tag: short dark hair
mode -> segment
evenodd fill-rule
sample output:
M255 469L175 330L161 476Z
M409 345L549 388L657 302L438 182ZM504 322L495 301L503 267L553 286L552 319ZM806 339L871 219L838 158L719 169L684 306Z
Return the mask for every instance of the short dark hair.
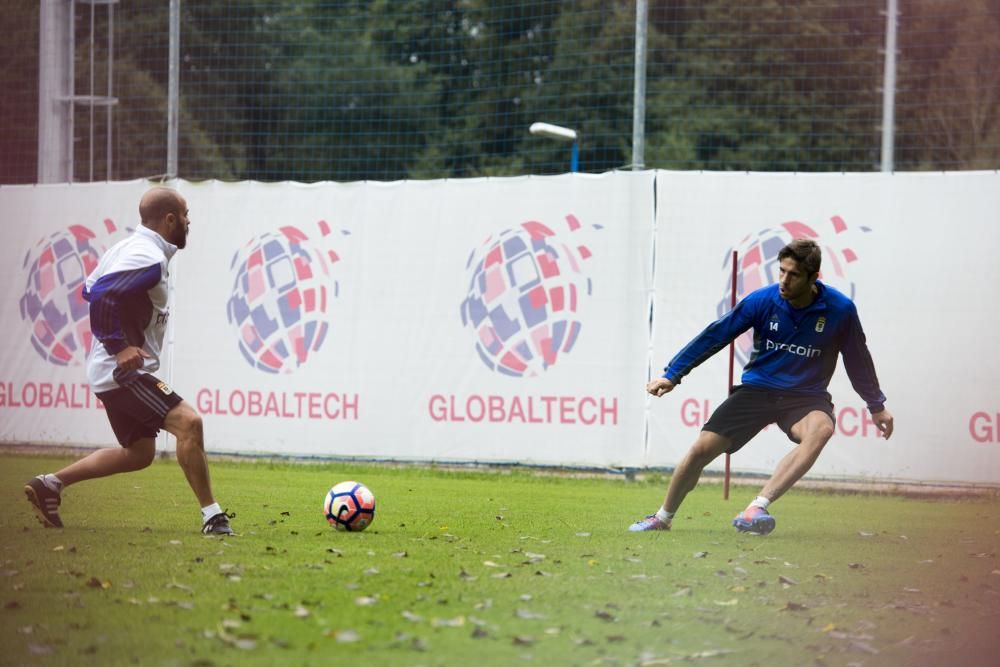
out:
M817 243L810 239L795 239L786 245L778 254L778 258L779 262L784 259L789 257L795 260L799 265L808 275L817 274L820 270L822 258L821 250Z

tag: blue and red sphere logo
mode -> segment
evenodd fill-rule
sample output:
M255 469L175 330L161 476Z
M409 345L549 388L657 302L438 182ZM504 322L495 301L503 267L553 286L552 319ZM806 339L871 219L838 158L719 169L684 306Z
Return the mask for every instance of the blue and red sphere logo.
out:
M22 266L27 272L26 286L19 302L21 318L31 326L31 344L41 357L50 363L61 366L79 366L84 362L92 344L92 336L89 323L89 304L82 298L82 288L87 276L95 269L106 246L99 243L96 233L84 225L74 224L41 240L27 252ZM107 234L113 234L117 229L112 220L106 218L104 224Z
M462 324L472 332L479 357L490 370L513 377L536 376L553 367L561 356L571 352L582 328L579 312L584 300L590 297L593 284L582 268L591 253L586 245L576 243L569 237L583 228L576 217L568 214L565 219L566 232L560 235L541 222L530 221L487 238L481 246L470 253L466 266L469 276L468 293L461 305Z
M717 306L717 313L720 317L731 310L732 292L732 251L737 250L737 266L736 299L738 301L753 291L777 282L779 270L778 254L782 248L794 239L804 238L816 241L822 249L822 267L819 277L822 282L837 289L853 299L855 295L855 285L848 276L848 266L859 259L856 251L844 243L842 235L850 229L840 216L833 216L830 220L832 235L822 236L814 227L798 221L785 222L776 228L767 228L758 233L744 237L735 248L730 248L723 259L722 268L726 278L724 294ZM736 354L742 365L749 361L753 343L752 332L747 331L736 340ZM871 231L870 227L860 226L859 231L866 233Z
M339 296L339 283L331 278L331 267L341 259L333 249L323 250L314 243L305 232L293 226L283 226L275 232L267 232L254 237L235 253L231 262L234 279L232 293L227 305L228 321L237 333L239 349L248 363L255 368L268 373L290 373L304 365L312 353L320 351L328 331L328 314L331 301ZM330 226L322 220L317 223L320 239L330 235Z

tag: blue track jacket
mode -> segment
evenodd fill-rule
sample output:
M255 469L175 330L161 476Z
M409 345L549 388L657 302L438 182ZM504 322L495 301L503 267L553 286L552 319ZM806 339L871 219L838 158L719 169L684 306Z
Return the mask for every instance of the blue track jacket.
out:
M852 385L873 413L883 410L886 398L881 390L855 305L846 295L817 281L818 294L810 305L801 309L794 308L780 296L778 284L756 290L739 302L732 311L710 325L687 345L668 363L663 376L676 384L693 369L749 329L753 328L753 345L750 359L744 368L741 382L746 385L791 392L829 396L827 388L837 364L838 356L843 355L844 365Z

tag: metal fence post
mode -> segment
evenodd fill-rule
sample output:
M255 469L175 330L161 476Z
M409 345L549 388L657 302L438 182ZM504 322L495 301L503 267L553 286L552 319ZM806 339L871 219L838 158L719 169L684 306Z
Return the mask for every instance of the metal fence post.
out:
M68 182L72 180L72 144L71 105L67 102L73 94L71 61L72 57L72 32L70 28L71 3L66 0L42 0L39 5L39 80L37 182L42 183Z
M166 175L168 179L176 178L178 174L179 87L179 58L180 26L180 0L170 0L169 9L169 51L167 125L167 156Z
M648 33L648 0L636 0L634 83L632 157L631 169L640 170L644 168L646 89L646 65Z
M887 173L894 172L894 107L895 103L898 12L898 0L887 0L886 17L886 30L884 64L883 89L882 139L881 150L881 171Z

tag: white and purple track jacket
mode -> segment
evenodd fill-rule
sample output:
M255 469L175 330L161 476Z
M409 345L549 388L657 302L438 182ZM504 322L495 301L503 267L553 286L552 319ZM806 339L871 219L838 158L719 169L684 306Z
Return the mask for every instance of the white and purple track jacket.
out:
M134 372L153 373L159 368L161 349L168 318L168 263L178 248L154 231L140 225L132 235L114 245L103 255L94 271L87 277L83 290L83 298L90 303L90 323L92 334L101 344L93 343L87 361L87 377L94 393L115 389ZM130 346L139 346L149 355L141 370L123 375L117 371L116 353Z

